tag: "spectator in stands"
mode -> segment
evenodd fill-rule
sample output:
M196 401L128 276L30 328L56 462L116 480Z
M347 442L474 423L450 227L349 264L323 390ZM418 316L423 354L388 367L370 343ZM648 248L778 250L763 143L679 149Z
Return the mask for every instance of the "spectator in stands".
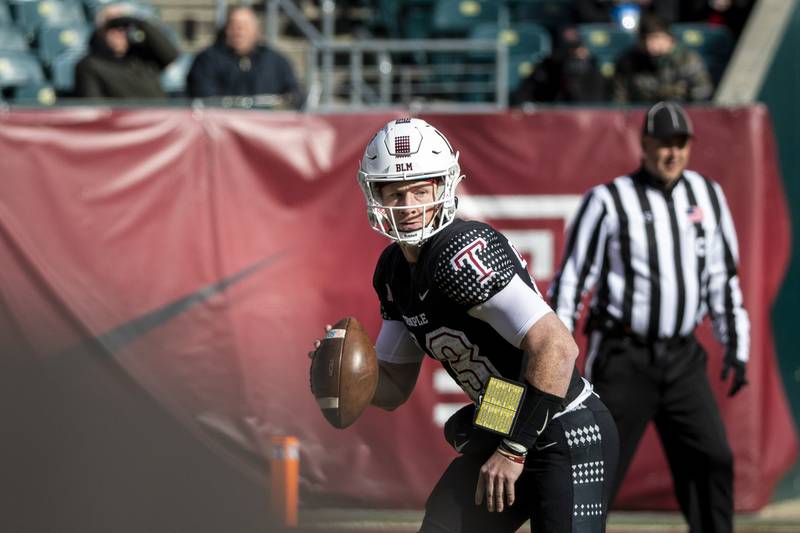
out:
M694 52L683 47L670 32L669 24L657 15L647 14L641 19L638 43L623 54L618 60L615 67L613 98L616 102L623 103L635 102L642 103L666 100L686 102L705 101L712 95L713 87L710 75L702 59Z
M754 0L682 0L681 11L681 20L689 22L705 22L711 24L728 26L736 36L740 34L746 22L753 5Z
M288 96L291 104L297 105L301 103L299 87L290 63L283 55L269 47L259 44L260 32L258 20L252 8L248 6L235 6L229 10L226 24L216 43L199 54L195 59L187 79L187 86L190 97L240 96L268 94Z
M680 8L680 0L575 0L576 20L580 23L601 23L612 22L612 11L615 7L627 4L637 6L643 15L647 13L653 13L670 22L675 22L679 20Z
M162 30L153 23L135 16L132 6L128 4L112 4L100 11L96 18L97 28L90 41L88 54L77 63L75 71L75 94L80 97L101 98L126 98L141 99L166 97L160 85L161 71L178 56L179 52Z
M599 70L596 60L582 41L576 28L567 26L558 33L558 44L551 56L542 61L520 85L511 98L512 105L518 105L527 102L599 102L606 101L608 92L606 79Z

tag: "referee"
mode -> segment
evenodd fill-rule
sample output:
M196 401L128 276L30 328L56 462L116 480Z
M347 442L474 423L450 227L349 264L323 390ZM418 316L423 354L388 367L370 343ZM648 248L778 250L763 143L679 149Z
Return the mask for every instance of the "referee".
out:
M725 346L722 380L732 371L731 396L747 383L745 371L749 347L749 318L743 306L737 267L738 245L732 218L722 189L716 182L686 168L691 149L693 133L691 121L678 104L659 102L649 109L643 123L641 168L588 191L570 231L563 262L550 290L550 303L564 323L572 330L581 308L582 297L594 286L586 330L590 337L585 372L616 421L620 438L619 466L613 491L615 495L648 422L654 421L670 466L678 501L692 533L731 532L733 525L733 458L706 373L707 354L692 333L706 314L710 314L717 339Z

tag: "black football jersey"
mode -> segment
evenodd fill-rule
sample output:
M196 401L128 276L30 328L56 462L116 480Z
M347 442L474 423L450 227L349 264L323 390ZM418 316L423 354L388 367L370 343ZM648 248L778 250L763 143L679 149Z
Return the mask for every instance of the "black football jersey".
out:
M379 259L374 276L373 284L381 302L381 312L384 319L402 321L420 347L431 357L437 359L473 401L477 401L489 376L494 375L520 381L523 374L523 351L510 343L489 324L468 314L469 309L485 302L504 288L516 274L534 291L539 292L527 270L525 262L506 237L485 223L457 219L423 244L417 263L413 265L407 262L398 244L394 243L386 248Z

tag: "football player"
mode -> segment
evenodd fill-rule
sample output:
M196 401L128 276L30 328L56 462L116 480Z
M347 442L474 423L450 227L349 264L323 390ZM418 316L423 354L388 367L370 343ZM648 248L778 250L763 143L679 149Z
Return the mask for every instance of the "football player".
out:
M578 349L569 332L544 301L519 254L504 236L485 223L456 218L456 187L462 178L457 153L439 131L421 119L397 119L386 124L368 143L358 174L372 228L393 241L379 258L372 283L380 301L383 321L376 345L379 363L379 380L372 404L391 411L406 401L414 388L424 355L436 359L474 402L451 416L445 426L445 437L460 455L447 468L427 500L421 532L514 532L530 517L533 531L562 532L604 532L608 503L608 488L616 468L618 444L613 418L574 367Z

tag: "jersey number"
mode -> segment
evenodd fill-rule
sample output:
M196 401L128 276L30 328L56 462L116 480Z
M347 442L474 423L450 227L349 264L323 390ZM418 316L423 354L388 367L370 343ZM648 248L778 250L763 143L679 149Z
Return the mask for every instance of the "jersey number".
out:
M473 401L477 401L489 376L500 374L487 358L479 354L479 348L471 343L464 332L442 327L431 332L426 335L426 345L428 352L434 355L434 357L450 368L455 375L461 387L470 397Z

